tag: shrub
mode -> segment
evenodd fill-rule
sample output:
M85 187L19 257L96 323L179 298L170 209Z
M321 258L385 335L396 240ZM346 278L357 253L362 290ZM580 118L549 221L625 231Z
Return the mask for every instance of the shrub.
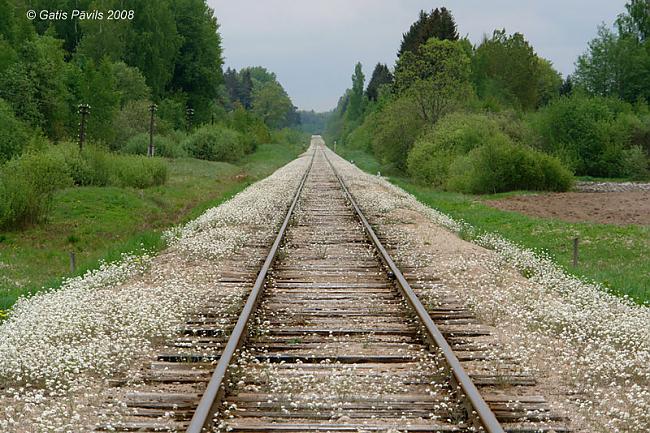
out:
M447 188L451 190L466 193L495 193L516 190L536 190L567 191L572 185L572 173L563 166L558 159L520 144L515 144L506 137L502 136L470 151L467 155L457 157L451 165L447 182Z
M183 144L183 146L190 156L200 159L216 161L222 161L233 162L242 158L244 154L244 147L241 134L238 132L220 125L208 125L198 129L187 137Z
M634 146L629 149L623 151L622 162L622 172L624 176L636 180L645 180L649 178L650 174L648 157L643 149L639 146Z
M506 140L504 133L500 131L498 123L493 116L478 114L455 113L447 116L440 120L435 127L422 134L407 157L407 165L409 174L419 181L436 186L444 186L447 180L449 167L458 155L463 155L475 148L491 140Z
M72 185L72 180L68 172L62 155L58 152L49 152L45 153L26 153L19 158L13 159L0 168L0 228L14 228L43 220L46 216L51 206L53 193L58 189Z
M110 180L110 168L108 163L109 155L107 152L94 146L87 146L80 152L77 145L72 143L64 143L48 150L50 152L58 150L63 156L67 171L73 180L75 185L82 186L105 186L109 184Z
M538 112L532 119L533 126L539 137L538 145L546 152L557 156L579 175L613 177L624 176L624 150L629 148L632 140L637 134L641 125L639 119L634 113L631 105L613 98L589 97L577 94L554 99L550 104Z
M167 180L168 172L167 163L159 158L152 158L136 155L122 155L110 154L108 162L110 173L110 184L121 187L146 188L152 186L164 184Z
M158 135L154 135L154 154L157 156L172 158L179 158L187 156L187 152L181 144L180 140L175 140L167 136ZM130 154L147 155L149 143L149 133L141 133L130 138L122 148L121 152Z
M121 155L110 152L95 146L86 146L81 153L76 145L69 143L50 148L49 152L59 152L63 157L66 170L77 186L110 186L143 188L163 184L167 178L167 166L164 160L137 155Z

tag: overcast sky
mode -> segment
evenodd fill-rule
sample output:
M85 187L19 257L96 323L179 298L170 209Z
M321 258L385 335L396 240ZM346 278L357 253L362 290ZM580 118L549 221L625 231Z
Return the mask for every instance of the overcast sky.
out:
M295 104L301 109L325 111L334 107L345 89L351 86L351 77L355 62L362 61L367 81L376 63L381 62L393 66L402 35L417 18L419 11L445 6L453 12L460 36L468 36L473 43L479 42L485 33L490 34L497 28L505 28L508 33L521 32L530 42L538 54L552 61L556 68L564 75L573 72L576 57L585 51L588 41L594 37L601 22L611 25L617 15L624 10L625 0L449 0L445 2L412 0L208 0L218 20L223 41L225 65L239 69L246 66L261 65L276 73Z

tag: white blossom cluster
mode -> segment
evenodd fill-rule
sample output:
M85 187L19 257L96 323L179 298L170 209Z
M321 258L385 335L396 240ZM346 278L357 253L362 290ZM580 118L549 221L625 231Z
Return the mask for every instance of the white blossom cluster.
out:
M66 280L60 289L46 291L32 297L20 299L0 327L0 432L69 432L86 431L98 404L102 406L105 395L102 390L106 380L122 375L136 374L156 345L173 338L184 321L201 306L212 305L213 311L226 311L242 301L245 288L214 290L219 277L220 261L216 257L228 258L249 239L258 242L272 236L288 205L309 161L309 156L303 156L279 170L268 178L251 186L220 206L209 210L196 220L167 234L172 246L158 257L125 255L120 262L105 265L80 277Z
M211 258L218 258L234 252L251 238L255 231L266 231L269 227L273 228L284 217L288 202L295 192L309 161L309 157L304 156L276 171L273 175L250 186L222 205L208 210L198 218L181 227L176 227L167 231L164 236L169 244L190 255Z
M522 359L538 370L545 370L545 377L556 382L547 388L557 387L565 394L566 408L595 429L616 432L647 432L650 425L650 308L607 293L599 284L582 280L566 273L548 257L516 245L495 234L480 234L465 222L454 219L417 201L414 197L379 177L368 175L329 152L330 157L362 208L376 219L390 225L385 228L387 232L395 233L398 261L418 267L435 267L438 277L446 284L461 289L463 300L482 319L495 326L503 339L502 357L513 356ZM416 229L394 223L403 212L416 212L435 224L473 239L475 243L492 251L470 248L467 254L442 255L439 250L456 246L430 246L417 238ZM428 290L441 290L440 283Z

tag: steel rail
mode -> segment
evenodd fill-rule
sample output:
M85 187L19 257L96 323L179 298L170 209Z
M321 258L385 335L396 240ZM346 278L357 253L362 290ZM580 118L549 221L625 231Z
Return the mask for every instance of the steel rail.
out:
M315 145L314 147L309 164L301 179L281 227L261 269L231 335L196 409L185 433L202 433L212 420L212 415L220 404L225 390L223 385L228 368L245 339L249 320L255 311L263 290L267 274L273 262L305 183L312 166L316 150Z
M417 296L404 276L382 244L330 160L325 151L321 150L342 188L346 197L354 209L366 232L379 252L382 259L394 277L407 301L416 314L432 342L439 348L453 375L457 384L463 391L466 401L471 406L468 410L470 419L474 418L487 433L504 433L504 430L494 414L480 394L478 390L454 353L451 347ZM476 413L474 417L472 411Z

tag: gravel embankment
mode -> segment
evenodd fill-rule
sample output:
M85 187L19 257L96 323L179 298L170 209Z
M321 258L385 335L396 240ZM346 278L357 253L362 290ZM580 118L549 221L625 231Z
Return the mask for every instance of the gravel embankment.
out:
M601 192L623 192L646 191L650 191L650 183L622 182L594 182L578 181L575 186L575 190L579 192L592 192L596 193Z
M430 289L434 296L456 296L469 306L482 321L495 329L500 343L494 348L495 356L512 356L522 361L522 369L533 371L540 382L545 395L557 409L572 419L570 427L577 431L599 431L647 433L650 421L650 308L607 294L599 285L582 281L565 273L549 259L492 234L477 236L471 226L421 204L414 197L379 177L366 174L330 152L332 159L361 206L380 232L389 233L399 240L392 248L397 251L396 258L401 264L419 268L422 275L435 275L440 278ZM473 244L460 239L458 233L474 239Z

